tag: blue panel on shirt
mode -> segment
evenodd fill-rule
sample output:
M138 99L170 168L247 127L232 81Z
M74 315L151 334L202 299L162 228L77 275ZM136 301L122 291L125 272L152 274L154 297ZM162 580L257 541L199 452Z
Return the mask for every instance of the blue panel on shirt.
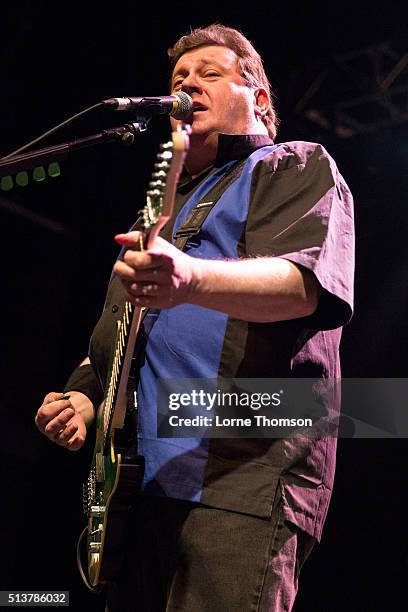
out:
M189 438L157 439L157 379L186 378L217 379L228 315L220 312L189 304L184 304L168 310L151 310L145 320L145 330L148 335L144 363L141 369L138 395L140 431L139 436L139 451L146 459L144 486L146 492L195 501L200 500L207 457L208 440ZM187 247L186 251L190 256L208 259L238 259L237 247L244 230L249 206L252 170L258 162L278 146L265 146L250 155L246 161L240 177L229 186L209 214L201 229L198 243ZM175 221L174 231L180 226L191 211L235 162L229 162L208 178L186 203Z

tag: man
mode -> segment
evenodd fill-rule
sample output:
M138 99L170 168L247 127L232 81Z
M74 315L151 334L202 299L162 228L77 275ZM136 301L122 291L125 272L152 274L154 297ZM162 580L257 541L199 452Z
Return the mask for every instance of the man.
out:
M206 378L210 379L294 377L339 378L340 370L338 352L342 325L350 319L352 306L353 232L351 195L333 160L319 144L297 142L274 145L276 118L262 61L248 40L235 30L215 24L182 37L169 52L172 65L172 91L186 91L194 101L191 142L177 196L177 219L168 225L149 251L138 252L138 231L115 237L124 250L116 263L102 317L93 334L90 355L68 380L69 401L59 393L48 393L36 417L37 427L55 442L73 451L81 447L101 397L115 317L125 298L150 309L144 323L144 344L138 374L139 432L138 448L147 461L143 490L130 521L139 528L129 535L126 562L117 584L110 587L109 610L270 611L292 610L301 566L321 534L333 483L336 441L334 437L216 439L158 438L156 430L156 379ZM222 194L202 226L199 236L189 241L183 253L172 244L172 233L183 223L191 209L201 201L241 161L240 172Z

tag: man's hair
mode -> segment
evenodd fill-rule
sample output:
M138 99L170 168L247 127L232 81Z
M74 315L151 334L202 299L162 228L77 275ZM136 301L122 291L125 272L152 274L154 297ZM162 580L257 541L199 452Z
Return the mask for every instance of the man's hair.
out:
M262 120L266 127L271 138L275 139L279 121L273 103L273 93L264 69L262 59L249 40L238 30L219 24L213 24L207 27L194 29L188 34L181 37L168 52L172 69L173 69L181 56L189 51L205 45L215 45L227 47L235 52L238 58L239 68L247 86L252 87L263 87L268 93L270 102L266 113Z

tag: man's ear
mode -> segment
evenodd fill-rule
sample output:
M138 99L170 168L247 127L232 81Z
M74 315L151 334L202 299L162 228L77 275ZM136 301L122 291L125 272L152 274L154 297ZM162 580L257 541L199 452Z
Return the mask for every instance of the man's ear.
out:
M262 119L267 113L269 106L270 102L269 97L267 92L264 88L260 87L254 90L254 108L257 118Z

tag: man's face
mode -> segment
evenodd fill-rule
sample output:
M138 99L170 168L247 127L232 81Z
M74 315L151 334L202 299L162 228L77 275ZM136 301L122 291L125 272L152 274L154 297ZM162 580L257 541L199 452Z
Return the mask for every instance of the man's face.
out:
M182 55L175 66L172 76L172 91L184 91L192 97L194 104L194 112L187 122L192 124L192 135L204 138L221 133L233 134L260 133L264 132L263 125L259 120L260 116L255 91L247 86L239 71L238 58L234 51L224 46L208 45L189 51Z

